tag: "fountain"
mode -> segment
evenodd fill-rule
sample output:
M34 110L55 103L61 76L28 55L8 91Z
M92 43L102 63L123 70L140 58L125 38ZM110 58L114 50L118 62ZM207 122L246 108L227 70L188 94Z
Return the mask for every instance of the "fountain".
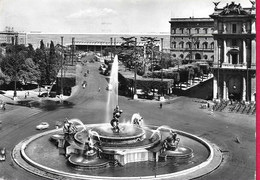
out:
M13 154L14 160L22 167L29 171L45 177L53 179L66 178L91 179L120 179L123 177L129 179L134 178L151 179L157 177L161 179L168 178L189 179L201 176L214 170L220 163L222 159L221 153L217 148L206 141L189 133L183 132L164 125L159 127L146 124L143 117L138 113L134 113L128 122L121 122L120 118L123 111L118 107L117 86L118 82L117 78L117 67L112 66L116 73L111 71L110 85L115 89L109 92L107 110L107 123L99 124L84 124L78 119L65 120L62 128L49 131L36 135L19 143L14 149ZM113 62L117 65L117 56Z

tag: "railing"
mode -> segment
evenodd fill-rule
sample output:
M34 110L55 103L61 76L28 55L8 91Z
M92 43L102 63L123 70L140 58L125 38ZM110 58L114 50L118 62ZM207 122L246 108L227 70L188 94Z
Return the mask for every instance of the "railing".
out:
M221 64L217 65L219 64L214 64L213 67L215 68L219 68L217 67L224 69L247 69L247 66L244 64L225 64L223 63L220 65Z

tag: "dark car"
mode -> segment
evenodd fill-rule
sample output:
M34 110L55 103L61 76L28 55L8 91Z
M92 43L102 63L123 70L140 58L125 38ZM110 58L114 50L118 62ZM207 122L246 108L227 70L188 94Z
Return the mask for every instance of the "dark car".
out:
M5 148L1 148L0 146L0 161L5 161L6 157L6 149Z

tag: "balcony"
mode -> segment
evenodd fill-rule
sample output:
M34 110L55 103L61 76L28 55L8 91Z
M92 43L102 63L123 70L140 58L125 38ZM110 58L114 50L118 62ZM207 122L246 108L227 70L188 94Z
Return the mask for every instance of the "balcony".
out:
M247 65L245 64L228 64L222 63L222 65L219 64L218 66L218 64L214 63L213 68L218 68L219 65L220 67L220 68L225 69L247 69Z

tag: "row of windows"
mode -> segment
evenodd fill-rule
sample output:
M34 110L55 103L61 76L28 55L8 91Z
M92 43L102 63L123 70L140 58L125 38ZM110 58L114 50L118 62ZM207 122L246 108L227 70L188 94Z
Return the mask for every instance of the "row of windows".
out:
M194 43L194 47L198 49L201 48L201 45L202 45L203 50L204 49L209 49L207 48L214 49L214 42L210 43L210 44L209 46L208 42L204 42L201 44L199 42L195 42L197 43ZM177 43L176 42L172 42L172 48L180 48L184 48L184 43L183 41L178 43L178 47L177 47ZM190 48L192 47L192 43L191 42L187 42L185 46L185 48Z
M201 34L199 33L207 34L211 31L209 30L213 31L215 29L213 28L172 28L172 34Z
M199 54L195 54L195 59L202 59L201 55ZM180 54L178 58L183 59L184 59L184 54ZM190 54L189 54L187 55L186 55L185 59L190 59ZM208 59L208 55L203 55L203 59ZM214 60L214 55L213 55L209 58L212 60ZM173 57L175 58L178 56L175 54L173 54Z

